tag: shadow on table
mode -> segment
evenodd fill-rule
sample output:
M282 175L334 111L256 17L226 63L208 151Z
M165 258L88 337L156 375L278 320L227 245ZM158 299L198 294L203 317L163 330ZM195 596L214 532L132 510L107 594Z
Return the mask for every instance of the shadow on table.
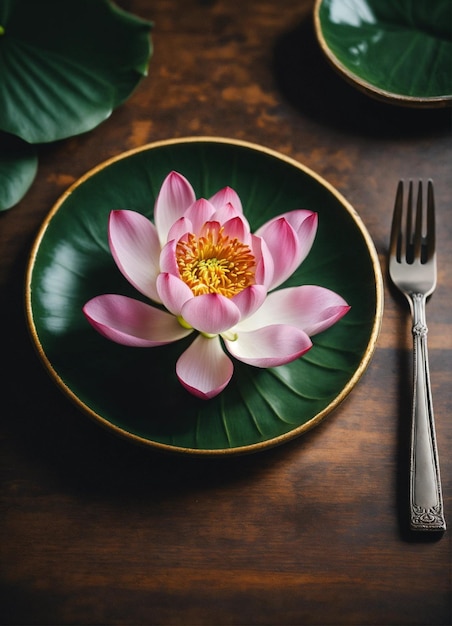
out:
M293 30L282 35L274 48L274 71L278 86L286 100L296 109L321 123L350 132L380 137L403 137L435 132L442 133L452 131L452 117L450 108L425 109L402 107L377 100L364 94L341 77L326 59L317 41L312 18L308 17Z

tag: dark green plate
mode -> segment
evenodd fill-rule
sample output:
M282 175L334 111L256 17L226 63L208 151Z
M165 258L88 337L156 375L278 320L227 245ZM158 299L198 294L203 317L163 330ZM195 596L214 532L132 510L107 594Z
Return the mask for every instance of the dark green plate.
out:
M259 146L233 140L200 137L160 142L128 152L99 165L72 186L53 207L42 226L31 253L26 282L27 319L36 349L55 382L81 409L102 424L135 441L167 450L189 453L216 454L248 452L285 442L315 425L343 400L360 378L373 353L380 326L383 304L381 271L372 241L356 212L333 187L298 162ZM188 177L198 196L208 197L227 184L237 190L253 230L273 216L299 207L319 212L319 229L310 255L284 286L312 283L331 288L343 296L353 308L334 326L313 338L314 347L303 357L290 364L272 369L260 369L236 363L233 380L220 395L209 401L198 400L183 389L175 375L175 362L186 344L182 341L163 347L148 349L123 347L105 339L92 329L82 314L82 305L93 296L108 292L140 297L119 272L110 254L107 239L108 216L112 209L125 208L136 210L152 218L155 197L166 174L173 169Z
M452 100L452 0L316 0L314 13L316 33L323 52L340 74L356 86L370 95L399 105L425 107L451 106Z

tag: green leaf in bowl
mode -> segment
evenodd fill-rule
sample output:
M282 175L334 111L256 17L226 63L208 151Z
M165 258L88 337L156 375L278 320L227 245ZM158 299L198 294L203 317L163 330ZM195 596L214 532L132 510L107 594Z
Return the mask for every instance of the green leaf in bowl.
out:
M2 79L0 94L0 130L20 137L30 143L45 143L65 138L91 130L108 117L116 106L125 101L146 73L152 50L150 37L151 23L134 16L118 8L109 0L0 0L0 75Z
M350 82L370 95L398 104L416 106L443 106L452 103L452 0L336 0L317 0L315 7L315 20L316 32L323 51L335 68Z

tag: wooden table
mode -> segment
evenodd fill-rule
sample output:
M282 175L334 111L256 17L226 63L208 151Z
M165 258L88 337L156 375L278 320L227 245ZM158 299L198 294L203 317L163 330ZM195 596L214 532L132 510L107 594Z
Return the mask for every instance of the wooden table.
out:
M430 358L446 516L452 526L452 218L452 152L450 110L413 110L392 107L363 96L337 76L320 54L312 28L311 0L252 0L240 2L189 0L121 0L121 7L154 22L154 51L149 74L130 99L94 131L41 149L38 177L22 203L0 216L2 354L1 401L2 431L1 624L209 624L297 624L451 624L451 530L440 536L410 535L405 524L411 343L407 308L386 282L384 318L376 352L363 378L344 403L320 425L292 443L254 455L214 460L163 456L107 433L78 412L47 376L29 340L23 310L24 273L32 240L49 209L72 182L105 159L154 140L193 135L225 136L262 144L300 161L334 185L358 211L376 244L385 278L388 237L395 190L398 178L434 178L438 211L439 286L428 306Z

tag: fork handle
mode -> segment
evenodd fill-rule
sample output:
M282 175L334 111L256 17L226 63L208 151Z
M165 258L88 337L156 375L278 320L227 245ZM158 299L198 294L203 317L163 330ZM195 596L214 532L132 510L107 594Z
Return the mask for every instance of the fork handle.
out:
M428 359L427 340L427 329L425 309L426 299L424 295L417 293L411 293L410 298L412 306L413 322L412 332L413 336L413 396L411 438L410 471L410 526L412 530L431 531L442 531L446 529L446 524L444 515L439 466L434 420Z

